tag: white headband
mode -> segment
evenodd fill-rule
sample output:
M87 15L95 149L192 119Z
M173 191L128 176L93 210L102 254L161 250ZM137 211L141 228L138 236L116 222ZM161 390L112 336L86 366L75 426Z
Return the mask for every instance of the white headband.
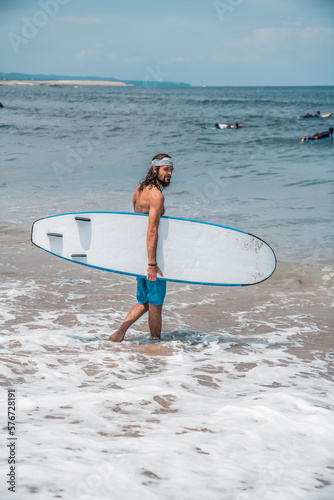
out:
M169 166L173 167L173 162L172 158L164 157L161 159L156 159L152 160L152 166L156 166L158 167L165 166Z

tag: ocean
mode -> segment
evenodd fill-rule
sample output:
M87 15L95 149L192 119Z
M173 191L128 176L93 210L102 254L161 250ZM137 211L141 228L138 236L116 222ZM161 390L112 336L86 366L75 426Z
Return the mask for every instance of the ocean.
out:
M171 87L1 86L0 99L6 108L0 110L0 127L2 135L1 191L0 335L2 440L0 474L1 498L32 499L122 499L295 500L330 500L334 497L333 286L334 277L333 168L334 140L300 143L302 137L333 128L334 118L297 120L299 114L333 111L334 87ZM136 301L136 279L70 264L39 250L30 243L30 228L35 219L55 214L82 211L132 211L132 193L149 168L151 157L160 152L174 156L174 171L170 187L164 192L166 215L216 223L255 234L271 245L278 259L277 270L269 280L253 287L235 288L169 283L163 313L163 329L161 342L150 341L145 316L129 330L122 344L107 341ZM238 130L207 130L202 127L237 122L244 126ZM15 434L9 435L7 407L15 414ZM11 475L16 487L15 495L9 490ZM10 470L11 452L16 462Z

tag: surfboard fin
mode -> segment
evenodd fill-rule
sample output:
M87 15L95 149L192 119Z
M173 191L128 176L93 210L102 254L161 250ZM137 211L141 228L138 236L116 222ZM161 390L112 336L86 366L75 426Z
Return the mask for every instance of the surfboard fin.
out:
M75 219L77 221L91 222L91 219L89 218L76 216Z
M47 232L47 236L52 237L63 237L63 235L59 233L53 233L49 232L48 234Z
M71 254L71 258L86 258L87 256L87 254Z

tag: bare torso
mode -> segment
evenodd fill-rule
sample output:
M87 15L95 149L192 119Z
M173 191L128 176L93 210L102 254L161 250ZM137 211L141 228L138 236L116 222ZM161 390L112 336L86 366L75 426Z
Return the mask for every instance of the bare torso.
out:
M153 187L145 186L142 191L139 191L139 186L138 186L135 191L133 197L133 202L134 212L137 213L149 214L150 208L150 196L152 189L157 191L157 188ZM161 215L165 214L164 213L164 206L162 202L162 204ZM164 201L164 196L163 199Z

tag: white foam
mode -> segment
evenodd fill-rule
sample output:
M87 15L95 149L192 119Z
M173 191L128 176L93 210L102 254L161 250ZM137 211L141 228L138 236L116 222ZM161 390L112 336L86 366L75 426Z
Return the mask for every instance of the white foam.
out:
M15 387L18 406L18 424L17 428L19 469L17 498L21 500L32 495L38 500L55 497L77 499L191 499L195 498L253 500L260 498L274 500L328 500L334 493L333 484L334 432L332 379L327 367L332 360L316 347L305 359L295 351L303 346L303 336L320 335L323 330L312 313L292 306L312 299L308 296L281 295L281 304L292 311L288 318L268 300L244 310L223 314L233 325L209 333L188 329L187 300L192 300L194 314L221 303L223 291L196 297L197 289L171 288L171 303L166 303L165 320L177 325L164 333L160 342L149 342L146 322L143 318L122 344L110 343L107 338L123 316L119 309L120 302L125 310L130 305L132 298L124 299L127 282L111 282L106 295L91 306L87 299L90 295L90 282L84 283L88 295L74 291L77 283L67 282L66 291L55 283L47 288L15 280L15 293L3 289L3 303L7 310L7 325L1 336L3 385ZM0 474L8 472L6 462L2 462ZM25 303L27 318L19 313ZM277 301L277 294L273 293L270 298Z

